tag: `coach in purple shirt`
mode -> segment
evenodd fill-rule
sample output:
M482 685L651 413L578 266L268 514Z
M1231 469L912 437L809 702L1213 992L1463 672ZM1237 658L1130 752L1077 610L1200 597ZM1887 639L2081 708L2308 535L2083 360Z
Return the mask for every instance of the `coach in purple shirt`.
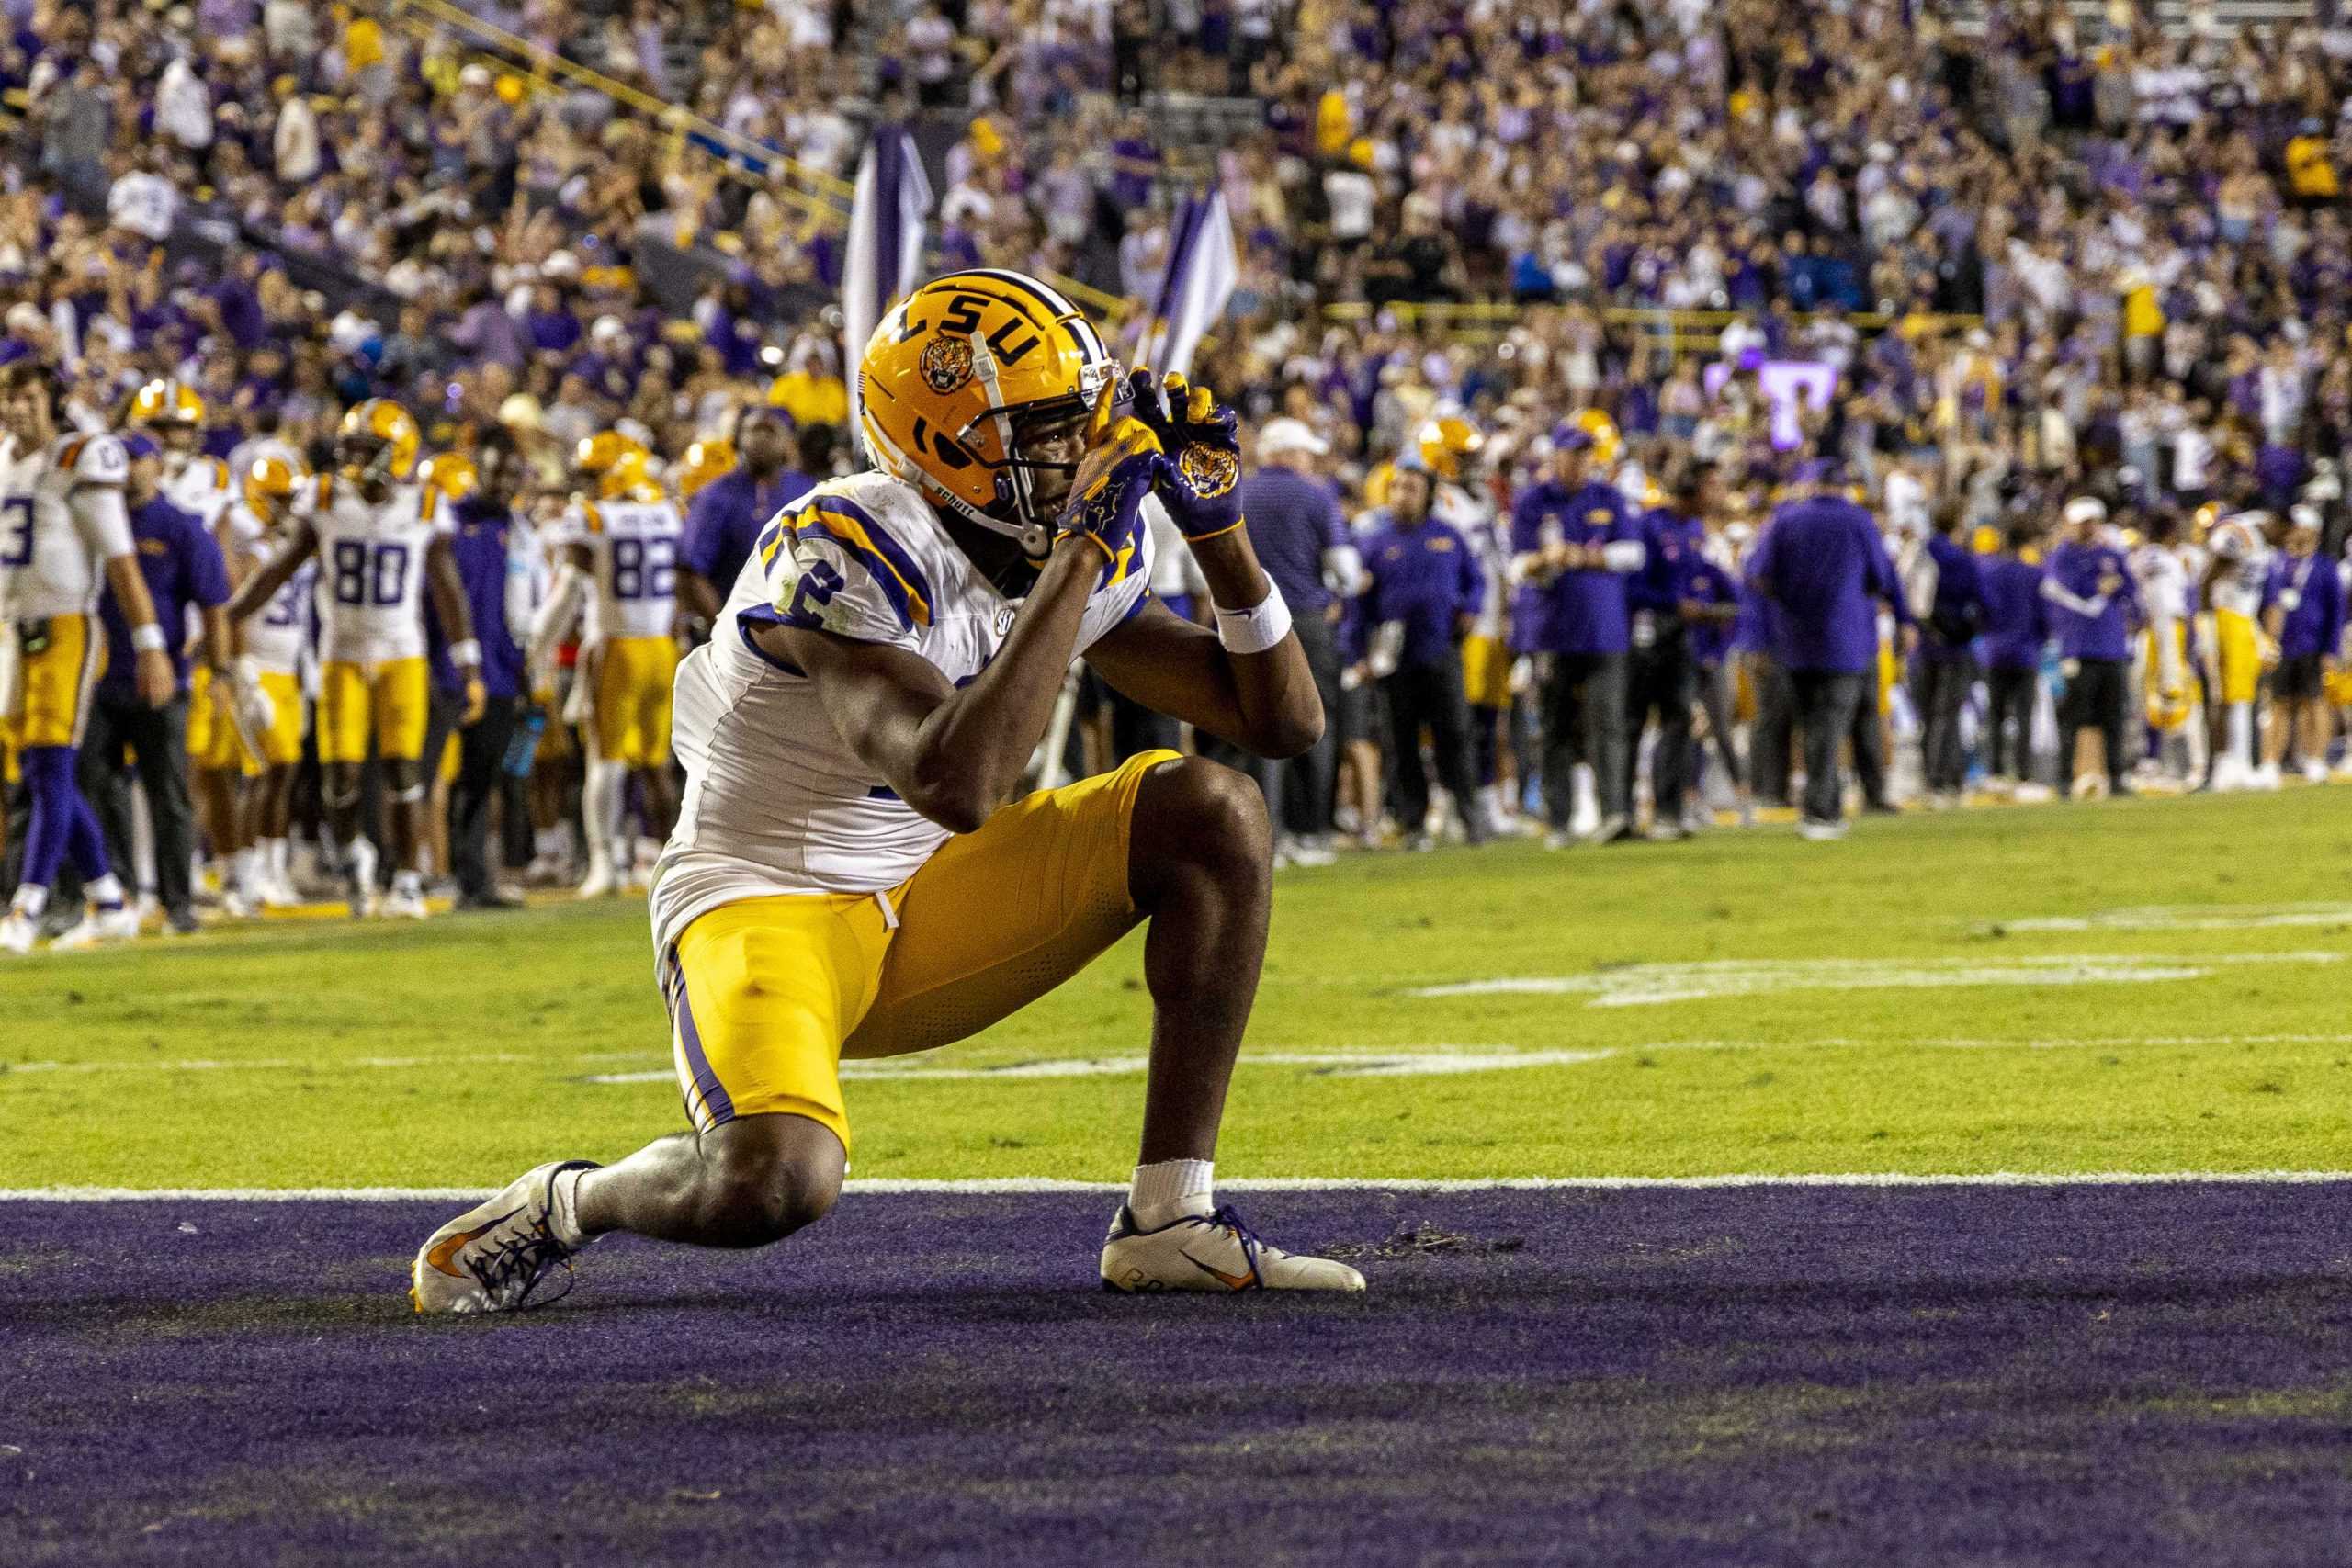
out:
M1594 841L1630 837L1625 721L1630 640L1629 580L1644 567L1647 553L1632 510L1615 487L1589 472L1593 437L1576 424L1564 424L1554 431L1550 475L1519 497L1510 515L1513 571L1529 585L1516 605L1530 624L1519 645L1537 654L1544 666L1541 694L1544 787L1552 848L1563 845L1573 807L1573 767L1580 760L1592 767L1602 811Z
M1395 753L1400 819L1413 847L1429 847L1424 829L1430 790L1417 739L1426 726L1431 736L1440 781L1454 797L1470 844L1483 843L1491 834L1471 762L1470 719L1458 646L1484 603L1485 578L1465 537L1456 528L1430 515L1434 479L1419 453L1408 451L1394 465L1385 506L1374 515L1361 547L1369 585L1363 601L1374 626L1396 625L1403 635L1396 667L1380 679L1396 743Z
M813 480L798 469L789 423L778 409L755 405L740 415L733 436L738 465L701 489L688 509L679 558L678 592L681 607L687 615L707 624L716 618L750 554L758 532L778 511L813 488Z
M2030 775L2030 724L2039 682L2041 650L2049 637L2040 567L2022 558L2041 539L2041 526L2027 519L2009 525L2001 552L1979 562L1979 578L1984 609L1978 649L1991 703L1987 721L1990 773L1996 779L2025 780Z
M1799 830L1809 839L1835 838L1843 834L1839 740L1853 736L1857 768L1872 805L1883 801L1883 779L1874 710L1860 725L1861 703L1878 658L1877 606L1887 604L1904 626L1906 646L1913 636L1896 575L1870 512L1844 495L1834 461L1816 458L1800 471L1797 496L1775 510L1747 565L1747 576L1770 604L1776 657L1789 673L1804 737L1807 779Z
M198 517L174 505L160 493L161 453L152 437L135 433L123 440L130 463L126 493L135 552L160 625L165 631L179 686L172 700L158 710L139 698L128 676L133 663L129 627L110 591L100 604L109 646L109 674L96 688L80 756L80 784L99 819L115 866L133 866L130 786L133 767L148 799L155 849L155 890L170 931L187 932L197 929L189 861L196 838L187 743L189 661L183 634L193 615L201 626L205 658L214 671L216 691L223 688L230 645L225 614L230 589L222 551Z
M2072 788L2073 768L2069 765L2076 738L2085 728L2101 731L2111 794L2128 795L2126 741L2130 699L2130 631L2142 614L2133 581L2122 553L2103 540L2108 513L2103 503L2091 496L2069 501L2064 512L2065 532L2046 560L2041 590L2050 626L2064 664L2065 690L2060 705L2061 770Z

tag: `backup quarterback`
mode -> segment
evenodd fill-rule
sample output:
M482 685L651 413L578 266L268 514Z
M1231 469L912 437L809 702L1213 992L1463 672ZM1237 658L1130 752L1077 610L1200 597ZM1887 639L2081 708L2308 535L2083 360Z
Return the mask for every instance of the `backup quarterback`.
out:
M587 1241L609 1230L718 1247L767 1245L824 1215L840 1190L851 1144L837 1063L923 1050L974 1034L1061 984L1140 921L1154 1017L1139 1166L1101 1253L1101 1278L1113 1290L1362 1289L1353 1269L1272 1247L1213 1197L1212 1158L1227 1082L1257 984L1270 909L1271 834L1255 785L1221 765L1159 750L1061 789L1020 795L1021 782L1074 656L1136 701L1260 752L1295 755L1320 734L1320 704L1283 602L1256 561L1238 508L1238 425L1204 389L1121 375L1091 323L1055 290L1017 273L969 269L928 283L883 319L859 367L863 434L880 468L820 485L766 525L709 641L679 668L675 734L688 776L680 819L657 870L650 907L688 1130L605 1168L579 1160L539 1167L429 1237L413 1263L413 1300L422 1313L514 1309ZM1216 633L1182 621L1150 598L1147 499L1156 496L1178 523L1219 605Z
M416 858L424 823L424 778L420 762L426 730L428 686L422 596L429 581L442 625L451 632L450 659L467 677L464 724L478 720L486 702L467 600L448 549L449 514L436 492L413 483L420 437L413 418L396 403L372 398L347 412L336 440L338 471L314 477L293 500L288 541L276 556L239 587L228 609L233 624L263 612L306 561L318 562L321 680L316 732L328 822L345 852L353 915L373 911L377 852L362 828L362 771L372 748L384 765L394 881L386 913L421 918L427 913Z

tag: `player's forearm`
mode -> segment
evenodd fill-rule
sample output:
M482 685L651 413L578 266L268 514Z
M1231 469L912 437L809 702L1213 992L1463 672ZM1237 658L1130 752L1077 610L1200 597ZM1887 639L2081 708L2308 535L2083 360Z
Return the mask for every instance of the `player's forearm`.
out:
M1245 732L1226 738L1262 757L1278 758L1299 755L1321 738L1325 721L1320 694L1295 629L1272 647L1253 653L1224 649ZM1257 559L1245 530L1238 530L1192 546L1215 605L1221 611L1247 610L1268 603L1276 591Z
M282 552L244 580L232 595L224 612L231 623L241 622L261 610L292 577L308 555L308 550L299 551L290 548Z
M676 579L676 591L679 603L688 614L707 622L715 622L723 605L722 599L713 584L700 573L690 569L681 569Z
M1031 757L1044 737L1072 658L1090 592L1104 563L1099 548L1080 537L1057 544L1035 589L1023 604L998 655L978 676L931 711L915 732L901 795L921 812L957 831L973 831L1020 792Z
M216 672L227 671L234 657L235 644L228 616L221 606L210 606L202 611L202 627L205 661Z

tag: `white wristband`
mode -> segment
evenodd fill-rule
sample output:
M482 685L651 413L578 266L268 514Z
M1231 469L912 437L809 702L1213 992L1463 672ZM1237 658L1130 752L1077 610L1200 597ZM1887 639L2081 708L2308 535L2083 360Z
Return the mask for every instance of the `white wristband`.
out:
M1238 654L1253 654L1266 651L1279 645L1292 632L1292 615L1279 589L1270 582L1268 595L1261 604L1249 609L1236 610L1216 607L1218 640L1227 651Z
M130 643L134 649L141 651L152 650L161 651L166 649L166 638L161 626L152 622L134 628L130 636Z
M470 669L479 668L482 661L481 645L477 639L469 639L450 644L448 655L452 664L461 669Z

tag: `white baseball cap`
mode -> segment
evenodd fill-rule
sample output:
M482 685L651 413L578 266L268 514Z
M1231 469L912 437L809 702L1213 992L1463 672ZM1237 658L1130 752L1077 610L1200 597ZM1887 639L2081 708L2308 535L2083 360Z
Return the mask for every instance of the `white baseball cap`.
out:
M2107 515L2107 510L2103 502L2095 497L2084 496L2068 502L2064 512L2064 520L2070 524L2104 520Z
M1269 421L1258 433L1257 446L1260 456L1266 457L1288 451L1304 451L1318 457L1329 454L1329 444L1304 422L1294 418L1283 417Z

